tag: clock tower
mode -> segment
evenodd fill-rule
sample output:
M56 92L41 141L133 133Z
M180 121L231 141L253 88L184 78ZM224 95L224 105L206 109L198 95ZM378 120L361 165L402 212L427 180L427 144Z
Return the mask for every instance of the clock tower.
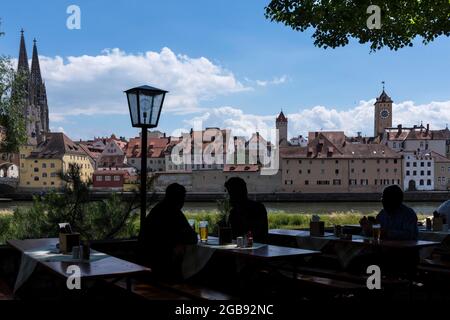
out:
M374 136L376 137L384 134L385 128L392 127L392 105L393 101L387 94L384 89L384 81L383 84L383 90L380 96L376 99L374 111L375 111L374 118Z

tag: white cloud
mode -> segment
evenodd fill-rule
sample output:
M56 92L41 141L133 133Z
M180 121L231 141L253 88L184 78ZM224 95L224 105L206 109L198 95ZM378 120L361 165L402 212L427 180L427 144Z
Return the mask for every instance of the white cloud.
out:
M167 47L158 52L149 51L142 54L135 54L127 53L118 49L105 50L99 55L70 56L64 59L58 56L54 57L40 56L41 69L47 88L51 113L50 117L53 122L62 121L66 116L75 115L114 114L124 114L128 113L126 101L123 91L133 86L144 84L152 84L170 91L165 101L164 112L190 113L199 110L201 101L213 99L218 96L243 91L251 89L239 82L231 72L213 63L205 57L193 58L183 55L177 55Z
M263 87L265 87L269 85L277 85L282 84L288 81L288 77L285 75L278 77L274 77L273 79L269 80L255 80L254 83L256 83L256 85ZM245 79L249 82L253 82L252 80L248 79Z
M374 116L374 100L361 101L358 106L345 110L338 110L332 107L316 106L309 108L305 108L294 113L287 113L289 124L289 135L292 136L301 134L305 135L310 131L326 130L335 131L344 131L348 135L356 135L358 131L368 136L373 136ZM232 134L249 136L256 131L262 132L275 127L275 119L278 114L266 115L249 114L237 108L231 107L212 108L200 116L185 120L186 126L192 127L196 121L203 121L203 127L219 127L232 129ZM400 123L406 126L418 125L422 121L424 125L428 123L432 129L441 129L450 123L450 101L440 102L433 102L426 104L417 104L407 101L393 105L393 127Z

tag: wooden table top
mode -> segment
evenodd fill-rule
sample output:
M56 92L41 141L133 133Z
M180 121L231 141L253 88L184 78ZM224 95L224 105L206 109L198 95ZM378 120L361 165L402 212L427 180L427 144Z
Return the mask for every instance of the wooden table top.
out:
M105 258L89 262L87 261L63 261L51 262L36 260L42 265L54 272L58 275L66 278L70 275L65 272L70 265L76 265L79 267L81 272L80 277L92 279L95 278L109 278L122 276L126 276L139 273L143 273L151 271L149 268L108 255ZM9 240L8 244L19 251L23 253L27 251L48 246L54 246L58 243L59 239L55 238L46 238L42 239L14 240Z
M315 238L327 239L331 241L342 242L350 242L356 245L379 246L389 248L399 249L404 248L421 248L425 247L436 246L440 244L439 242L419 240L387 240L375 241L372 239L364 239L360 237L349 240L341 239L335 236L331 233L325 233L325 235L321 237L317 237ZM268 231L270 235L282 236L293 237L309 237L309 231L305 230L298 230L276 229L272 229Z
M256 249L251 249L247 248L243 249L235 248L237 249L226 249L214 248L226 254L238 255L244 257L260 259L265 260L276 260L294 258L304 257L321 254L321 252L317 251L304 249L287 247L272 245L265 245ZM209 236L208 241L214 245L218 245L218 238Z

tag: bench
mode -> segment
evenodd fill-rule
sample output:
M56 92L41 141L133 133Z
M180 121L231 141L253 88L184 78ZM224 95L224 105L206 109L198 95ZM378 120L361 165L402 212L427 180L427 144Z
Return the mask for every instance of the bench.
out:
M296 283L302 286L310 287L320 289L325 289L334 293L349 294L353 293L353 294L367 289L366 285L364 285L348 281L334 279L326 277L320 276L311 275L295 272L283 270L279 272L287 278L295 279Z
M14 300L14 296L13 292L6 282L2 279L0 279L0 300Z
M146 300L198 300L202 301L221 300L233 300L235 298L225 293L196 284L180 283L168 283L157 281L150 282L147 280L133 279L132 284L132 293ZM119 281L114 283L114 285L125 290L126 288L126 281Z

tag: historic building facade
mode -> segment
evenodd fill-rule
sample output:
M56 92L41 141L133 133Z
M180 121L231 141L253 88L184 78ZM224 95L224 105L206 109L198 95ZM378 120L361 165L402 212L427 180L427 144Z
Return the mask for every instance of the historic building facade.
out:
M92 166L90 158L88 154L63 133L47 133L43 140L35 147L25 146L20 149L20 175L19 186L24 189L29 188L41 189L52 188L60 188L64 186L64 181L60 178L60 173L66 173L70 166L77 165L80 170L80 176L82 181L87 182L91 180L94 169Z

